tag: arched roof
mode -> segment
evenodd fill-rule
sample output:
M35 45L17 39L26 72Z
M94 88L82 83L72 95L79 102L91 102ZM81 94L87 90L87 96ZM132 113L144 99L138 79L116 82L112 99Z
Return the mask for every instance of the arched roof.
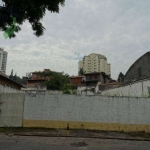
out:
M134 80L138 80L146 78L149 78L150 76L150 52L148 52L143 55L132 64L128 70L125 75L125 83L128 83L133 81Z

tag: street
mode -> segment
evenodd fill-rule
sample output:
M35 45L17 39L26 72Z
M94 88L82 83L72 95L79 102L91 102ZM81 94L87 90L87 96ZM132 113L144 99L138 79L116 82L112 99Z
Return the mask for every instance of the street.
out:
M105 139L91 138L63 137L48 137L28 136L23 136L5 135L0 135L0 150L83 150L121 150L149 150L150 148L150 141L143 141L125 140Z

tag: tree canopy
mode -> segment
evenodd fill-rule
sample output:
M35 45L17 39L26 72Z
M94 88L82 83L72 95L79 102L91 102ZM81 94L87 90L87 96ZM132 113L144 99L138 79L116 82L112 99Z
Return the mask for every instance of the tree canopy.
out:
M3 3L0 4L0 30L2 31L6 31L8 27L12 26L13 24L13 19L15 16L16 20L16 26L15 31L10 37L11 38L16 36L15 33L15 32L19 32L21 29L20 27L27 19L31 25L35 35L38 37L44 34L44 29L45 29L41 22L41 20L45 15L47 10L48 11L52 13L59 13L59 9L60 5L63 6L64 6L65 2L65 0L25 0L2 0Z
M19 76L18 77L16 72L14 76L13 74L13 68L9 77L10 79L20 84L25 85L27 84L27 80L31 78L30 77L28 74L30 73L26 73L26 76L23 76L21 79Z
M124 80L124 75L121 71L118 77L118 82L122 82L123 84Z
M62 89L64 86L65 85L70 83L69 75L67 74L62 73L52 72L51 77L50 75L50 80L46 81L45 84L46 85L48 90L62 90Z

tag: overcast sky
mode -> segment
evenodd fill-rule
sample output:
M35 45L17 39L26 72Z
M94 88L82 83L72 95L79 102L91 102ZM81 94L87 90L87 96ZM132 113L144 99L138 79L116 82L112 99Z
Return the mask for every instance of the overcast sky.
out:
M98 53L106 56L111 67L112 78L117 79L119 72L123 72L125 74L129 67L142 55L148 51L150 51L150 0L66 0L65 7L61 7L59 14L51 14L49 11L44 18L43 23L46 29L44 35L39 38L35 37L31 28L31 25L27 22L23 24L22 29L17 35L16 39L5 39L2 32L0 32L0 47L2 47L8 52L7 73L9 75L12 69L20 76L24 76L26 72L41 71L45 68L48 68L54 71L63 71L71 75L77 75L78 71L78 61L82 59L84 55L88 55L91 53Z

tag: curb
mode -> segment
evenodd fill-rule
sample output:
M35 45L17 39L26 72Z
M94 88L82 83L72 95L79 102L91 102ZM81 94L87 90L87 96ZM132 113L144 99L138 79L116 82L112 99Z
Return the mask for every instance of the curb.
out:
M106 137L98 136L100 137L96 136L98 137L94 136L88 136L90 137L86 136L74 136L60 135L48 135L34 134L18 134L16 133L11 135L20 136L31 136L46 137L64 137L68 138L66 137L70 138L68 137L75 138L88 138L103 139L110 139L119 140L123 140L138 141L150 141L150 139L142 138L137 138L139 139L135 138L123 138L119 137L121 138L115 137Z

